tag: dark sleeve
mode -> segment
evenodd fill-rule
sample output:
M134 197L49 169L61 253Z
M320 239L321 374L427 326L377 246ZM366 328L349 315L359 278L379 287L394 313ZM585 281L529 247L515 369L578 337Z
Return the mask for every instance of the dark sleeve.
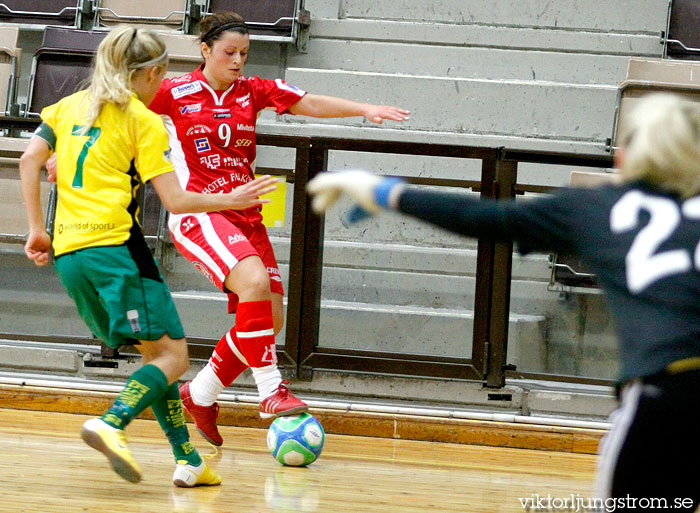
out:
M584 191L573 189L563 189L551 196L533 199L507 200L498 201L485 199L481 200L462 193L450 193L427 190L417 187L407 187L402 193L399 199L398 210L448 230L465 236L502 242L511 241L516 242L520 253L526 254L532 251L555 251L565 253L575 253L577 226L580 219L580 205L585 204Z

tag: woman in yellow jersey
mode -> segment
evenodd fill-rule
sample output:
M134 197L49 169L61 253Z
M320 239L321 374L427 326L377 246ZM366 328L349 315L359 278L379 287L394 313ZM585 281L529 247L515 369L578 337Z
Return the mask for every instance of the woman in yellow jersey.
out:
M111 348L133 343L143 356L144 367L133 373L110 409L101 418L89 419L80 433L86 443L106 455L115 471L127 481L138 482L142 474L125 444L124 427L143 410L150 406L172 445L177 467L172 480L176 486L218 485L222 479L206 465L189 440L176 381L189 367L186 341L173 301L145 242L137 220L136 190L140 179L151 183L170 212L202 212L246 208L268 202L257 197L274 189L272 177L252 181L228 194L206 195L182 190L169 159L168 135L159 117L146 108L160 87L167 65L166 47L152 32L126 27L115 28L99 46L90 87L42 110L42 122L20 160L22 190L31 229L24 251L38 266L47 264L52 242L44 227L39 192L41 169L54 150L57 154L57 183L58 197L53 244L56 271L89 328Z

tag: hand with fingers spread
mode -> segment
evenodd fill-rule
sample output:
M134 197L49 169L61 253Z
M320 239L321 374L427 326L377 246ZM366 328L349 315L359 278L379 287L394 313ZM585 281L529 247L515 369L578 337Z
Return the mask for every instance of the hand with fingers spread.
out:
M320 173L308 183L307 189L312 198L312 208L317 214L322 214L344 193L354 200L365 213L374 214L378 212L383 208L393 208L400 192L404 186L404 182L398 178L378 176L363 170L349 170L345 171ZM356 220L358 212L356 211L351 220Z
M366 110L364 117L370 121L378 124L382 123L384 119L396 121L408 121L410 112L404 109L392 106L374 105L368 104Z
M239 186L227 195L232 199L232 204L231 208L235 210L242 210L271 202L270 198L261 198L259 197L272 192L277 188L276 184L278 179L269 175L265 175L257 178L243 185Z

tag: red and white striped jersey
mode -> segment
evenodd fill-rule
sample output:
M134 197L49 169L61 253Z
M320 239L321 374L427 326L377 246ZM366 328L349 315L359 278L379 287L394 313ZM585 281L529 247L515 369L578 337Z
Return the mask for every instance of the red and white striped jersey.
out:
M183 76L164 80L157 94L149 108L162 116L170 138L171 158L181 185L186 190L203 193L226 193L253 179L256 156L255 127L258 113L265 108L273 108L281 114L301 99L305 92L282 81L240 76L226 91L213 90L202 73L203 64L198 70ZM242 216L249 222L259 221L261 217L258 207L243 211L228 211L224 214L234 222Z

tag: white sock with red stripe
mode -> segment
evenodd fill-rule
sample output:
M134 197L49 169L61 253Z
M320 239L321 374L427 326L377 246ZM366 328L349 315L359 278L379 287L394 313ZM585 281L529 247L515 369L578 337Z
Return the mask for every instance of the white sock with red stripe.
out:
M202 406L208 406L214 403L219 395L225 387L221 382L210 365L207 363L191 382L189 388L192 401L196 404Z
M223 336L218 343L207 364L190 383L190 395L195 404L206 406L213 404L225 387L229 386L248 366L236 353L240 353L234 342L236 335L235 327Z
M235 346L240 350L240 358L251 367L261 400L274 393L282 380L281 375L276 365L277 363L271 301L252 301L239 303L236 313L236 334L237 338Z

